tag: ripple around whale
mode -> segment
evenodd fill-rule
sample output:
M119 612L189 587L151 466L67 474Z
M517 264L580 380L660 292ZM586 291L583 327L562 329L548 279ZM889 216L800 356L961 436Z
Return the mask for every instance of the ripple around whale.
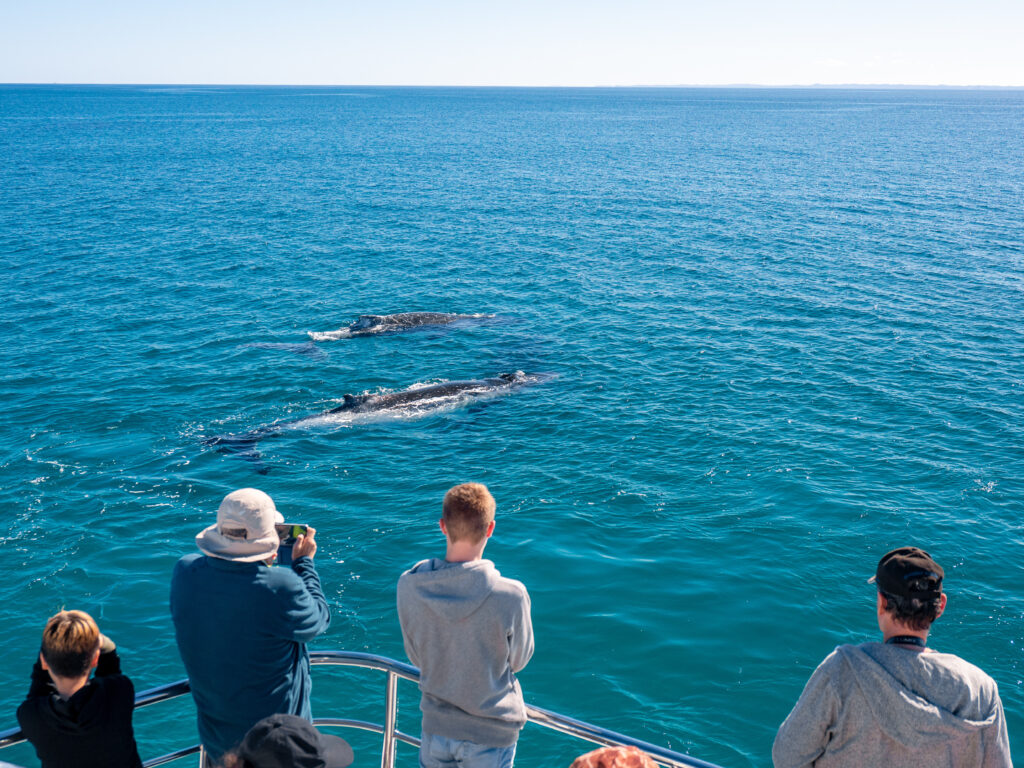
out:
M282 351L290 352L294 354L309 357L313 359L322 359L326 358L326 354L312 341L298 343L284 342L253 342L242 345L242 348L249 349L258 349Z
M256 447L264 439L277 436L286 431L310 429L376 421L415 418L458 408L470 403L497 397L523 387L554 379L554 374L517 371L487 378L419 384L400 391L354 395L346 394L341 404L316 414L269 424L247 432L216 435L201 439L203 445L216 448L218 452L236 455L253 462L255 470L262 475L270 471Z
M494 314L468 314L425 312L405 312L380 315L360 315L358 319L346 327L332 331L320 332L311 331L307 333L313 341L327 341L351 338L399 333L419 329L449 326L460 326L495 318Z

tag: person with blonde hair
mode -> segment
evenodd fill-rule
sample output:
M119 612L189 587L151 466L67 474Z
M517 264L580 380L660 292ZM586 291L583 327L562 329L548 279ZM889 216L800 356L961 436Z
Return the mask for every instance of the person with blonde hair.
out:
M495 526L496 503L485 485L467 482L450 489L444 497L439 525L447 541L445 558L423 560L401 575L397 590L397 603L405 650L410 660L420 668L422 732L419 762L422 768L512 768L519 732L526 721L525 705L516 673L525 667L534 650L529 594L520 582L503 577L482 554Z
M633 746L617 746L600 748L580 756L573 761L570 768L658 768L656 763L648 754Z
M142 768L131 724L135 697L133 683L120 671L120 662L114 643L102 634L90 614L76 610L62 610L48 620L43 633L41 650L32 670L30 690L26 699L17 709L17 719L25 736L33 745L43 768Z

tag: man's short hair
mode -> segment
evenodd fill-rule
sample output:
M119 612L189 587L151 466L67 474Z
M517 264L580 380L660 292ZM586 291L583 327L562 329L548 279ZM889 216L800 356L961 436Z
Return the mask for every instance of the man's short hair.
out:
M48 620L43 634L41 651L46 664L56 676L68 678L77 678L89 672L93 656L100 647L100 632L96 623L88 613L76 610L68 611L62 610Z
M479 483L464 483L451 488L446 494L443 501L443 519L449 536L452 541L468 540L475 543L485 538L488 527L495 517L496 503L486 486Z
M941 598L922 600L918 598L909 598L888 594L883 591L879 590L886 603L885 609L893 618L915 630L923 630L928 629L937 617Z
M925 550L915 547L901 547L885 554L879 562L875 576L868 581L875 583L886 604L885 610L895 619L916 630L928 629L937 616L941 600L944 571Z

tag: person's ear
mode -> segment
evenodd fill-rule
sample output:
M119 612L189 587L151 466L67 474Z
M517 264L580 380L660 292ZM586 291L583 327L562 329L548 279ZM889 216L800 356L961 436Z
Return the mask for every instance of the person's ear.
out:
M49 672L49 667L42 652L40 652L39 657L40 662L43 669Z
M943 592L940 597L938 608L936 614L936 618L942 615L945 609L947 602L947 595Z
M442 517L439 521L439 526L446 538L448 538L448 533L445 521Z
M486 528L485 538L489 538L492 536L495 526L496 521L492 520L488 525L487 530Z
M90 669L97 668L101 651L98 647L93 655L92 659L90 663Z
M880 616L886 612L887 606L887 602L883 594L879 590L877 593L877 612Z

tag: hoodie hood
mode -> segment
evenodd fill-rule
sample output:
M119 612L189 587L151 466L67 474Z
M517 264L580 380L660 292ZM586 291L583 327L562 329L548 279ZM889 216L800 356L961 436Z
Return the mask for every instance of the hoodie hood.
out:
M449 622L464 620L476 612L492 592L500 579L500 574L490 560L481 560L451 563L441 559L434 558L417 563L407 574L407 586L415 593L423 607Z
M987 675L958 657L948 654L914 651L880 643L867 643L859 646L846 645L837 648L836 652L862 694L880 728L894 740L912 750L939 742L959 739L966 735L992 727L1000 716L999 699Z
M109 721L108 704L104 696L99 695L100 682L93 679L67 699L61 698L58 694L54 693L47 697L38 699L38 708L49 727L59 733L75 736L79 736L102 730L107 727Z

